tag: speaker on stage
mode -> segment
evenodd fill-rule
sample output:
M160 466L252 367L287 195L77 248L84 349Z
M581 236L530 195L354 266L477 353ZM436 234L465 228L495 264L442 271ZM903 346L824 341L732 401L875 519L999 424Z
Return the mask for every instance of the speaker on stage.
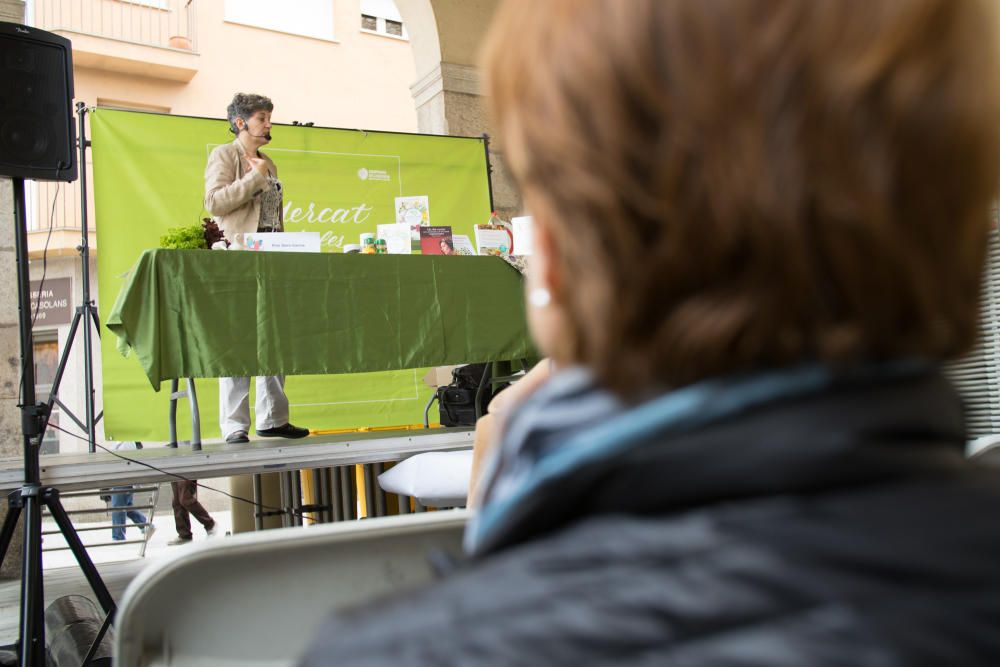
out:
M72 106L73 90L71 41L61 36L23 25L0 22L0 176L49 181L74 181L78 174Z

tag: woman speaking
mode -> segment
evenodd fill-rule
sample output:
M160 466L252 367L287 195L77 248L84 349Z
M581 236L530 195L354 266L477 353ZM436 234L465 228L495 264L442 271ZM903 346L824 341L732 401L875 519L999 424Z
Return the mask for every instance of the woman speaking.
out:
M273 161L259 150L270 141L272 104L270 99L261 95L237 93L226 110L231 131L236 135L235 141L216 147L209 157L205 173L205 206L228 241L236 248L245 248L244 235L250 232L283 232L282 207L282 187ZM264 437L302 438L308 435L308 429L293 426L288 422L289 412L283 376L256 377L256 435ZM220 378L220 427L227 443L247 443L250 420L249 405L249 377Z

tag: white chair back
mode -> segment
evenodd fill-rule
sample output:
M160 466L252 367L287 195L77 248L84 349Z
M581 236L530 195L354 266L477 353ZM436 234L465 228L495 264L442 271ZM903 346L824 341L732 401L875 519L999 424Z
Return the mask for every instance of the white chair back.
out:
M181 549L177 557L151 564L128 587L119 606L116 628L115 665L253 667L292 665L303 652L329 611L428 583L434 577L427 555L438 549L458 555L468 511L454 510L259 532L214 540Z

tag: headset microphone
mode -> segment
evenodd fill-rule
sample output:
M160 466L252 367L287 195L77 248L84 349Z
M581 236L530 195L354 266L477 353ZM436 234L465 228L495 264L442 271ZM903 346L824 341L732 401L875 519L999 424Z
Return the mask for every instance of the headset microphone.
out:
M241 128L237 127L238 130L237 135L241 131L245 131L251 136L258 138L264 138L270 141L272 137L269 131L263 134L255 134L251 132L248 124L246 124Z

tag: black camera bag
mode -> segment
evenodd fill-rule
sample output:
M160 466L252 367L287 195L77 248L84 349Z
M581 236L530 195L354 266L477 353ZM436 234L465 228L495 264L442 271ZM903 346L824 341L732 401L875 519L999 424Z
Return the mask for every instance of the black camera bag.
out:
M483 377L490 372L490 365L486 363L463 365L452 370L453 381L449 384L438 388L436 395L439 406L440 422L442 426L474 426L476 421L476 396L481 384L485 382L480 399L480 414L485 414L487 405L492 397L492 393L488 377Z

